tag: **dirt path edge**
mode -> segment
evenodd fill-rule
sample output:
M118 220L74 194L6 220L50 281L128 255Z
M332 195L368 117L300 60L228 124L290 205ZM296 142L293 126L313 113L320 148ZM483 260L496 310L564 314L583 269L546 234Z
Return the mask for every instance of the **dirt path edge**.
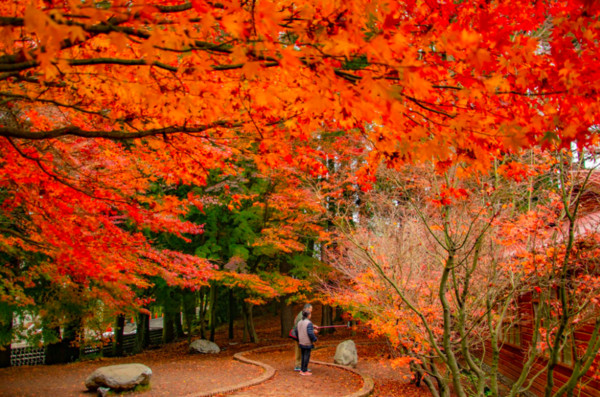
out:
M361 377L363 381L363 387L359 390L353 393L343 396L346 397L365 397L370 395L373 391L374 387L374 382L370 375L363 374L356 370L350 367L331 363L314 360L311 360L311 363L333 367L341 369L355 374Z
M254 379L231 386L224 387L204 392L187 394L182 397L208 397L222 394L231 393L235 391L260 384L272 378L275 374L275 369L271 366L262 362L249 359L244 355L273 350L278 350L282 348L289 348L291 344L282 344L278 345L261 347L234 354L233 358L236 360L246 364L258 366L266 370L262 375ZM311 361L313 364L335 367L355 374L361 377L363 381L363 387L359 390L343 397L364 397L368 396L372 393L374 386L373 380L370 376L363 374L352 368L336 364L313 360ZM336 345L327 345L322 347L331 347Z
M246 364L253 365L263 368L266 371L258 377L232 386L226 386L221 388L210 390L210 391L187 394L183 397L207 397L222 394L231 393L238 390L260 384L272 378L275 374L275 369L269 365L258 361L248 359L243 355L247 354L282 347L287 345L274 346L262 347L234 354L233 358L236 360Z

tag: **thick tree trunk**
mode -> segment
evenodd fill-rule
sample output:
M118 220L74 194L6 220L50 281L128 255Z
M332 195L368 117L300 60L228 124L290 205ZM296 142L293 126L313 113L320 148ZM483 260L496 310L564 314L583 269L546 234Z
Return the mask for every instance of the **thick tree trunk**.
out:
M149 346L150 342L149 328L150 316L147 314L139 312L137 316L136 331L136 337L135 352L140 353Z
M233 289L229 289L228 295L229 307L229 322L228 337L230 340L234 338L234 324L236 316L237 309L235 299L234 293Z
M281 333L281 337L287 337L291 328L293 327L294 318L292 305L286 303L286 298L282 297L279 302L280 308L280 317Z
M124 348L123 344L124 340L125 314L119 314L117 317L114 332L113 355L117 357L120 357L124 355Z
M174 314L171 312L165 312L163 319L163 333L162 338L163 344L169 343L175 340L175 335Z
M0 343L0 368L9 367L11 364L10 360L11 354L11 344L13 333L13 311L9 306L4 304L0 304L0 341L3 343Z

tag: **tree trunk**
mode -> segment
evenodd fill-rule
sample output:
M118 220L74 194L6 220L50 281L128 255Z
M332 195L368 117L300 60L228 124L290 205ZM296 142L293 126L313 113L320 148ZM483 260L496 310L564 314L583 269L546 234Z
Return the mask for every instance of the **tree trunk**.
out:
M333 311L331 306L327 305L322 305L322 309L321 326L329 326L333 325ZM320 334L324 335L333 333L334 329L332 328L327 328L320 331Z
M186 291L183 295L183 313L184 317L185 327L187 334L188 343L191 343L192 333L193 320L195 315L196 301L196 295L192 292Z
M0 368L9 367L11 364L10 358L11 356L11 345L13 333L13 312L10 306L9 306L0 302Z
M243 307L244 315L245 329L244 336L244 340L246 340L246 332L249 339L249 342L254 343L258 343L258 337L256 331L254 327L253 318L253 304L244 301Z
M335 311L334 322L341 322L343 319L344 310L339 306L336 306Z
M173 312L165 312L163 316L163 333L162 338L163 344L169 343L175 340L175 328L173 316Z
M282 297L279 302L280 306L280 317L281 333L281 337L287 337L293 325L294 320L293 311L292 305L286 303L286 298Z
M245 307L245 302L242 302L242 312L244 328L243 329L243 336L242 341L245 343L249 342L249 332L247 315L247 311Z
M48 344L45 349L45 363L49 365L63 363L67 362L65 349L61 339L61 334L60 327L55 327L48 331L55 336L59 340L55 342Z
M228 293L229 309L229 322L228 337L230 340L234 338L234 325L236 314L236 308L234 292L232 288L230 288Z
M210 322L210 341L214 342L215 336L216 320L216 316L217 312L216 312L218 292L218 288L216 284L212 284L210 292L210 308L209 306L210 314L209 320Z
M182 314L179 310L173 314L174 324L175 324L176 338L183 337L184 335L183 327L182 322Z
M58 327L53 330L59 336L60 340L59 342L49 344L46 348L46 364L61 364L71 362L79 358L80 353L79 348L76 343L76 339L77 331L70 329L69 324L65 330L61 339L60 337L61 331Z
M72 362L79 359L81 351L81 346L83 331L83 322L82 318L76 318L75 320L67 324L64 330L63 343L65 343L68 356L68 362Z
M117 317L114 332L113 355L117 357L120 357L124 355L124 345L123 347L124 337L125 315L120 313Z
M12 366L11 365L11 346L12 345L9 344L2 346L0 348L0 368L4 368Z
M177 330L176 321L181 321L179 317L177 320L178 313L180 313L180 302L176 299L174 290L170 289L167 294L163 306L164 317L163 318L163 343L169 343L175 340Z
M278 302L280 315L280 323L281 331L280 333L281 337L287 337L291 328L293 327L294 319L293 310L292 305L286 302L285 296L282 296ZM280 270L282 274L289 275L291 268L291 264L287 261L283 260L280 264Z
M80 349L78 341L78 338L82 329L81 320L77 319L65 325L62 335L60 327L53 328L53 332L55 333L59 340L58 342L49 344L46 348L46 364L59 364L71 362L77 360L80 355Z
M136 335L135 352L139 353L148 347L150 343L149 332L149 328L150 316L147 314L139 312L137 316L136 331Z
M206 287L201 287L200 293L199 306L198 320L200 325L200 335L201 339L206 339L206 322L207 300L207 294Z

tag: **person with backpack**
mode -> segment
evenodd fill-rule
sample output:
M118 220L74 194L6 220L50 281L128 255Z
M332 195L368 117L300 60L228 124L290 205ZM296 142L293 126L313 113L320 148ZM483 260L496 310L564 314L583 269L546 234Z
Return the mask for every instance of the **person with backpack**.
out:
M296 343L294 343L295 362L295 366L294 371L301 371L301 351L299 345L299 343L296 339ZM302 319L302 314L305 310L312 313L313 308L310 303L306 303L301 311L296 315L294 322L294 328L298 329L297 328L298 324Z
M311 351L314 347L314 344L317 340L313 324L310 319L311 318L312 310L302 310L302 320L299 321L297 325L298 343L301 353L301 366L300 375L307 376L313 375L308 370L308 365L310 358Z

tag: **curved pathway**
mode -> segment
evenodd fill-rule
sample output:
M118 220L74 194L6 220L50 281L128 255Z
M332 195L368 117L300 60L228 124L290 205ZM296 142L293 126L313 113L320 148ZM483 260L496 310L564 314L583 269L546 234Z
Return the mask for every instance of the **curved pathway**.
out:
M236 386L227 387L205 393L191 395L185 397L201 397L219 395L225 395L241 397L275 396L288 395L294 390L310 390L311 396L342 397L361 397L369 395L373 388L373 381L369 376L365 376L353 369L326 362L311 360L313 376L309 377L300 376L298 372L293 370L293 344L287 344L255 349L246 352L238 353L233 357L237 360L262 367L265 371L260 377Z

